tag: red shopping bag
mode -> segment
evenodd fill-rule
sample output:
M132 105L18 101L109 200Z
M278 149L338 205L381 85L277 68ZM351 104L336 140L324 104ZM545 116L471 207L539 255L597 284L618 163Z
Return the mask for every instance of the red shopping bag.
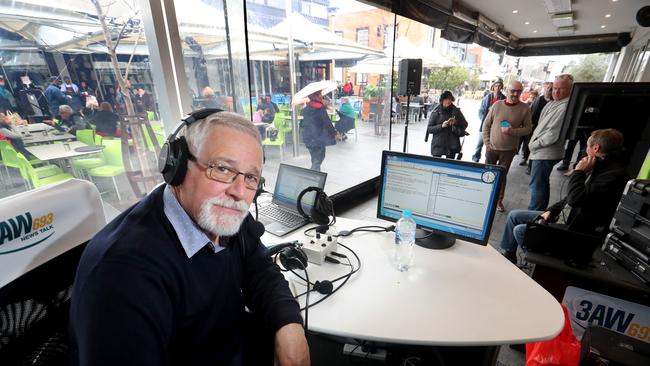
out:
M550 340L542 342L535 342L526 344L526 366L577 366L580 359L581 344L573 334L566 307L562 305L565 321L563 329L559 335Z

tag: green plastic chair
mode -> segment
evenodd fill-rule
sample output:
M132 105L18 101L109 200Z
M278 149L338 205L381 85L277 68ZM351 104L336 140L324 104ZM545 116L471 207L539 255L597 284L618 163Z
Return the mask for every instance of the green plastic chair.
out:
M275 140L272 141L269 137L262 140L263 147L270 146L276 146L280 148L280 157L283 161L283 153L285 142L285 136L284 119L282 119L282 122L279 122L279 118L274 119L274 127L278 130L278 134Z
M38 168L34 168L24 156L23 154L19 153L17 155L17 160L20 166L21 174L34 188L37 188L51 184L74 178L72 175L63 172L59 169L58 173L52 175L48 175L44 177L41 174L38 170Z
M4 140L0 140L0 157L2 157L3 152L5 149L9 149L15 151L14 147L8 141ZM29 159L30 164L39 166L42 165L46 165L47 163L39 159L35 158L30 160ZM18 167L10 166L11 167L17 168Z
M100 135L96 134L95 133L94 144L97 145L102 145L102 144L104 137Z
M95 131L92 129L84 129L80 130L76 130L76 136L77 140L89 145L93 145L95 142Z
M105 147L102 153L105 164L88 170L87 173L91 178L96 177L111 178L119 201L121 200L119 189L116 182L115 177L126 172L123 164L122 157L121 140L104 140L103 144Z

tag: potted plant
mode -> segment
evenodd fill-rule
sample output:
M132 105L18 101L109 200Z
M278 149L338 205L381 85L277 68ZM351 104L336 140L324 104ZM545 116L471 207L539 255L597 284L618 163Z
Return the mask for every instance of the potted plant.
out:
M380 98L384 91L384 86L367 85L363 93L363 99L364 99L363 103L362 120L368 121L370 110L373 109L370 105L377 104Z

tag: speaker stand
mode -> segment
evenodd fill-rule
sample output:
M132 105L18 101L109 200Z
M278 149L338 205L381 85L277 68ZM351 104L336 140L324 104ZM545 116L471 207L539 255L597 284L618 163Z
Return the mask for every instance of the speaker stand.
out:
M406 153L407 151L408 130L409 117L410 107L410 93L407 93L407 103L406 107L407 109L405 119L404 144L403 142L403 152Z

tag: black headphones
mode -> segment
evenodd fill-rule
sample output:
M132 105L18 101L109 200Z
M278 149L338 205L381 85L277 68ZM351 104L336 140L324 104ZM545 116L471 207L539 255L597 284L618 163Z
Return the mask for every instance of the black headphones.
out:
M182 122L168 138L164 145L162 146L158 161L158 170L163 176L166 183L173 186L177 186L182 183L186 174L188 162L191 158L191 154L186 140L184 136L177 138L176 137L180 130L184 127L188 128L192 123L203 119L215 113L224 111L216 108L205 108L193 112L183 118Z
M319 225L330 225L330 220L329 216L334 216L333 202L321 188L311 186L303 190L299 195L297 199L297 210L302 216ZM316 192L315 202L308 215L306 214L302 208L302 200L305 194L313 191Z
M286 270L306 270L308 263L308 258L304 251L301 249L298 241L293 242L278 244L268 248L268 253L270 257L278 254L280 262ZM333 292L333 285L332 281L326 280L313 282L311 291L316 291L323 295L327 295Z
M308 264L307 255L300 249L300 245L298 241L293 241L293 242L274 245L273 247L268 248L268 255L271 257L279 253L279 258L283 267L288 270L305 270Z

